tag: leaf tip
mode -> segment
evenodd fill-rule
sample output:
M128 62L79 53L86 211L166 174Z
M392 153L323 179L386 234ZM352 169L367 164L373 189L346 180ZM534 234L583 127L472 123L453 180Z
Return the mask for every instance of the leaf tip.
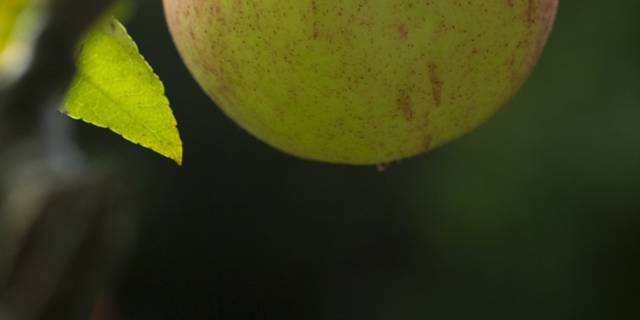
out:
M171 159L179 166L182 166L183 164L183 149L181 145L176 151L177 151Z

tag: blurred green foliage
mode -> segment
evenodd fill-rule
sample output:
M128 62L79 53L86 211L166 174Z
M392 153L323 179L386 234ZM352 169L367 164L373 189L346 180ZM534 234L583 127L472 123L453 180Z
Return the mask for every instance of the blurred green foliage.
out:
M489 123L452 144L425 155L396 164L382 174L371 168L326 165L291 158L267 147L240 130L214 106L193 81L179 59L164 26L160 4L151 0L142 2L139 14L128 24L143 53L163 78L183 132L186 165L180 169L90 128L84 128L87 146L108 145L148 168L147 173L137 173L147 181L149 192L141 197L140 208L145 211L137 253L128 269L118 297L127 319L621 319L640 319L640 130L640 2L632 0L606 1L561 1L557 24L539 66L518 95Z
M27 4L24 0L3 0L0 3L0 52L3 51L11 35L11 33L17 18Z

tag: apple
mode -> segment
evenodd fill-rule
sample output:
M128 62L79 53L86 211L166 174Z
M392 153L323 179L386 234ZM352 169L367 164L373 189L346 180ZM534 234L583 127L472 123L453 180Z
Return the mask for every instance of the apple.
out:
M385 163L419 154L444 144L474 129L490 117L517 91L538 60L554 21L558 0L209 0L164 0L168 25L181 56L199 84L225 113L245 129L272 146L299 157L336 163L357 164Z

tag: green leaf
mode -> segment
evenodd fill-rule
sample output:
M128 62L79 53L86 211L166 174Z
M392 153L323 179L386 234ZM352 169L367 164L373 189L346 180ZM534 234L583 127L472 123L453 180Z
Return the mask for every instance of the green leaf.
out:
M130 141L144 146L181 164L182 160L182 144L175 119L169 106L169 100L165 97L163 84L139 52L137 47L122 25L115 18L91 31L83 43L78 58L78 71L64 102L62 111L75 119L79 119L100 127L108 128Z

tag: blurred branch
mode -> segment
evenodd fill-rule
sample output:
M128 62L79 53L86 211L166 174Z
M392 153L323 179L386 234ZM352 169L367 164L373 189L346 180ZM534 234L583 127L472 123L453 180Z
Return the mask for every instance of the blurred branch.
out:
M116 167L102 168L86 163L72 136L68 121L57 111L75 71L74 54L78 43L86 32L115 1L111 0L42 0L42 12L30 48L27 64L10 77L0 78L0 320L62 319L87 319L97 296L111 276L126 247L130 228L124 208L123 195L119 190Z
M38 26L34 27L36 35L31 46L30 58L26 66L14 79L6 79L4 83L0 83L0 113L8 126L15 132L18 125L22 132L26 128L32 130L43 108L50 109L51 105L58 106L75 72L74 55L77 45L86 32L101 15L107 9L113 4L114 0L44 0Z

